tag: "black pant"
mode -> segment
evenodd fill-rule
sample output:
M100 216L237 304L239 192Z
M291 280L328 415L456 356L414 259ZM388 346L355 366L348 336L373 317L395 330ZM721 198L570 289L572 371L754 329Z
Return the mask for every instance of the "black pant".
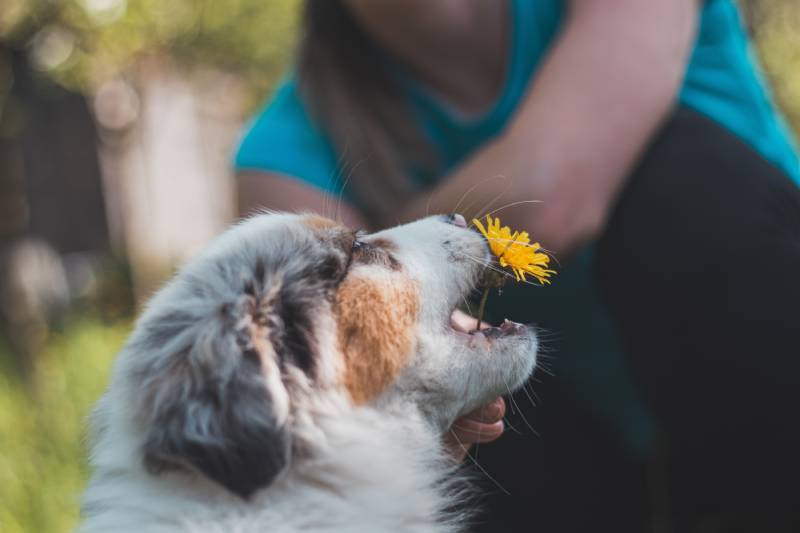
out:
M498 484L477 473L488 495L483 502L480 531L529 531L550 533L591 531L758 532L800 531L800 300L800 191L781 170L769 163L746 144L713 121L685 108L678 109L649 147L616 204L606 230L596 247L595 270L597 285L616 322L635 381L660 429L659 444L643 459L628 452L608 425L561 377L538 373L533 387L542 403L536 407L519 394L515 402L540 436L508 432L497 444L479 448L479 462ZM523 425L518 413L509 416L512 425Z

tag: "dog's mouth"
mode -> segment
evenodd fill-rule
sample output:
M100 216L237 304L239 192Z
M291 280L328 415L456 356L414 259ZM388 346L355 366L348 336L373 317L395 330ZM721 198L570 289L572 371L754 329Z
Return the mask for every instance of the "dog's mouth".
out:
M477 319L457 309L451 314L450 327L456 334L470 339L492 341L500 338L524 335L527 331L527 327L523 324L506 319L500 325L494 325L484 322L478 325Z
M472 309L470 314L464 312L457 308L451 312L450 327L457 335L474 340L492 341L500 338L524 335L527 331L527 327L523 324L506 319L499 325L495 325L484 322L478 323L478 319L470 315L477 310ZM509 276L502 271L502 267L486 245L483 267L469 292L476 290L482 292L486 290L491 291L502 287Z
M473 334L481 334L488 338L496 338L506 336L515 336L520 335L526 332L527 328L528 327L523 324L515 322L506 319L498 326L490 326L470 333Z
M479 323L477 318L456 308L451 314L450 325L452 329L457 335L469 337L470 339L490 341L506 337L519 336L527 333L527 327L523 324L506 319L497 326L484 321ZM502 282L498 276L499 266L490 260L487 264L485 272L481 276L476 286L481 292L502 286Z

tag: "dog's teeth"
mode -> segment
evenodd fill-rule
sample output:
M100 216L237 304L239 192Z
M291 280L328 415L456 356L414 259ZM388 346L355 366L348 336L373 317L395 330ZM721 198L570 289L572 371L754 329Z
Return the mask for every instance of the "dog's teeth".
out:
M484 334L487 338L494 339L500 337L504 332L501 328L497 327L493 327L483 330Z

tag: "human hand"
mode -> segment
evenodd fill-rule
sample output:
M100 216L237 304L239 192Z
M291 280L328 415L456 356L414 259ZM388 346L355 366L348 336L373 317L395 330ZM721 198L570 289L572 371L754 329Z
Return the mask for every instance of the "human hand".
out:
M505 403L502 397L498 397L490 403L476 410L471 412L455 421L450 429L444 437L444 446L458 462L463 461L472 445L475 444L492 442L501 436L504 430L503 418L506 408Z

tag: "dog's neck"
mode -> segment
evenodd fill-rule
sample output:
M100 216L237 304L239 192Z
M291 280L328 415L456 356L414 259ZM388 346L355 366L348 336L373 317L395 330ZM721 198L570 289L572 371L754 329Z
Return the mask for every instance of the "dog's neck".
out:
M331 503L325 522L332 524L338 521L342 531L358 531L360 523L365 531L445 531L457 529L446 522L442 510L453 505L453 499L447 495L461 480L455 475L456 463L444 452L438 432L413 405L395 405L379 409L371 406L356 407L335 397L316 397L313 419L297 420L293 433L296 440L294 450L296 460L282 483L302 489L311 507L323 500ZM264 492L266 498L289 492L282 490ZM397 514L398 502L402 502L402 513Z

